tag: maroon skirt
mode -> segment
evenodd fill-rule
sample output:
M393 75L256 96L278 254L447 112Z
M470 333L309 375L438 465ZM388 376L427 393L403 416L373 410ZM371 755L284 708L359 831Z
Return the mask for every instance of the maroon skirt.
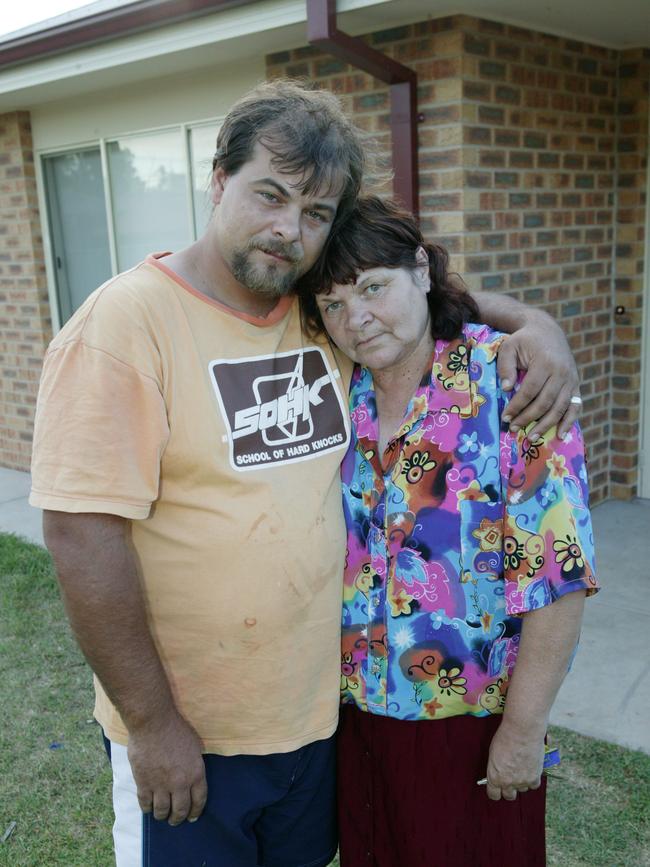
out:
M476 781L485 777L490 742L502 718L461 716L431 721L403 721L362 712L353 706L342 707L338 739L338 800L341 867L543 867L545 863L545 779L539 789L520 794L515 801L489 801L485 786L476 786Z

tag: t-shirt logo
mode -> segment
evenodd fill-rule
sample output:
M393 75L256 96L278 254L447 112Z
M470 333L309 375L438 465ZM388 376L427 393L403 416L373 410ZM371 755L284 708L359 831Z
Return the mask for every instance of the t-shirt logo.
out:
M240 359L222 359L211 361L209 367L212 381L228 433L231 466L238 471L309 459L326 452L346 448L349 439L347 411L335 382L338 370L334 374L321 348L313 347L284 353Z

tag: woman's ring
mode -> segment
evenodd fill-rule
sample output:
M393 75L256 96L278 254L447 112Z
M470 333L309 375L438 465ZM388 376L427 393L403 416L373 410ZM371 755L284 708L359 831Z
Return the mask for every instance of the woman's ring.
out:
M581 397L576 395L575 395L570 398L570 403L573 404L578 405L582 405L583 402Z

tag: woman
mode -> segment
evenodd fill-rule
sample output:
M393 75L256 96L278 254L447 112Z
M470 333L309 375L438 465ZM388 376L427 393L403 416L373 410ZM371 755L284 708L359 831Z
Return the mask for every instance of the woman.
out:
M577 643L584 597L594 592L592 537L581 434L577 426L560 442L552 431L531 443L523 429L516 436L499 426L508 397L500 390L495 357L502 337L484 325L471 324L478 314L472 299L449 279L445 251L425 243L412 217L393 204L371 197L364 199L331 238L321 265L302 281L304 313L310 328L326 329L332 341L356 363L350 389L352 443L341 470L348 539L343 602L342 711L339 746L341 867L371 864L381 867L534 867L545 864L543 754L548 715Z

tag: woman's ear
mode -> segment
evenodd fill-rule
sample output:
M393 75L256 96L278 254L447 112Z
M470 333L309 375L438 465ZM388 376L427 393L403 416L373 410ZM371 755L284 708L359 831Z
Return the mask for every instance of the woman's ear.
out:
M419 246L416 251L416 263L415 274L419 282L426 287L426 292L428 293L430 286L429 259L428 255L424 247Z

